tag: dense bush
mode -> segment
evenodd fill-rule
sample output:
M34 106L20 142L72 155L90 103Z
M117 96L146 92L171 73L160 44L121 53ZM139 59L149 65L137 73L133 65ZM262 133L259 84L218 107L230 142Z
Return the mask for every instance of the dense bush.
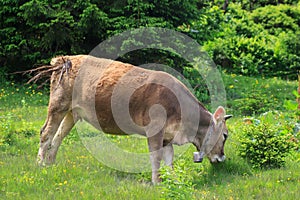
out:
M277 120L280 121L280 115L275 116L271 113L272 121L264 120L269 117L264 116L265 119L262 118L254 120L250 125L246 124L243 129L243 133L240 138L240 142L239 153L242 157L246 158L255 168L277 168L285 165L285 158L290 154L296 145L297 140L293 132L293 130L283 124L277 123L275 122L273 117L277 117Z
M215 62L223 68L230 72L238 74L257 76L258 75L270 75L274 72L275 74L277 66L281 61L276 57L274 50L270 46L269 42L260 38L262 37L254 37L250 38L238 36L232 36L234 37L223 39L216 39L215 41L207 43L206 47L209 51L211 48L213 52L212 56Z
M25 2L21 0L16 0L12 1L0 1L0 15L2 22L0 25L0 66L6 68L10 72L32 68L33 64L49 63L49 59L55 55L68 54L79 54L88 53L101 42L114 34L119 33L132 28L153 26L175 29L184 23L189 23L192 19L196 19L198 15L198 11L196 5L196 1L170 1L166 0L160 1L150 1L130 0L126 1L64 0L31 0Z
M277 6L268 6L256 9L252 12L247 11L234 4L229 7L228 11L224 16L222 23L222 28L217 28L223 32L218 34L218 37L210 41L205 42L204 46L214 60L216 64L229 71L234 73L255 76L279 76L283 78L290 77L288 78L296 79L300 64L299 43L298 39L300 34L300 4L296 6L281 5Z
M286 5L281 5L277 6L268 6L259 8L253 11L250 16L251 20L258 24L261 24L269 33L274 35L278 35L282 32L295 32L299 31L300 14L300 10L299 6L297 7L293 7Z
M298 0L235 0L232 2L237 2L241 4L243 8L244 9L248 10L252 10L257 8L262 7L269 5L274 5L287 4L294 5L298 3Z
M300 4L293 0L281 1L236 1L230 2L228 8L225 1L167 1L141 1L137 0L119 1L67 0L60 1L40 0L31 0L26 2L20 0L0 2L0 16L3 20L0 26L0 66L5 67L7 72L22 70L30 68L35 64L48 63L50 58L55 55L88 53L100 42L115 34L132 28L153 26L158 27L164 27L180 31L189 35L205 46L216 63L226 70L247 75L279 76L284 77L289 76L293 78L295 73L299 68L300 59L299 52L300 43L298 39L300 34L299 28L300 20ZM124 61L136 64L158 61L168 65L177 67L181 73L186 63L170 54L160 51L152 51L146 50L124 56Z
M37 138L34 136L37 136L37 130L33 127L32 123L23 121L22 123L26 126L26 129L16 129L18 128L14 125L17 117L12 114L13 113L9 113L1 116L0 121L0 151L5 151L10 153L15 154L23 153L23 150L29 146L31 146L37 142Z
M269 168L279 167L283 166L285 160L284 159L291 150L291 146L288 141L288 137L283 135L279 135L276 128L266 124L262 124L257 126L252 125L244 129L245 138L241 140L240 155L243 157L247 158L254 167L258 167L260 168L264 167Z
M193 23L189 26L184 26L180 27L180 30L191 36L193 38L197 40L201 45L206 41L214 40L216 38L222 36L224 27L222 27L222 23L224 20L224 12L220 7L216 6L211 6L213 7L205 7L200 10L199 19L192 22Z

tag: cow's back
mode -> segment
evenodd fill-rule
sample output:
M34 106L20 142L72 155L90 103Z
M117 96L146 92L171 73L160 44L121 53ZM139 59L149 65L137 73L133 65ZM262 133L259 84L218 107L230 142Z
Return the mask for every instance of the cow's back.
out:
M197 102L186 87L173 77L167 73L145 69L124 63L107 59L91 57L93 56L71 56L67 57L73 64L73 71L76 72L76 79L73 85L74 87L72 97L72 109L77 115L89 122L97 128L102 130L107 133L115 134L134 133L145 135L145 131L143 127L147 126L151 120L149 112L154 105L160 105L163 110L164 117L159 113L154 115L162 118L166 118L166 123L175 123L180 120L181 112L177 96L180 95L187 96L192 102ZM73 60L76 61L75 65Z
M167 81L174 81L172 77L166 73L149 70L117 62L116 62L109 66L99 80L96 91L95 105L99 122L103 130L109 133L122 133L118 126L119 126L128 133L134 133L145 134L143 127L146 127L151 121L149 112L154 105L160 105L166 115L162 116L157 115L157 116L169 119L180 116L180 107L176 97L164 82Z

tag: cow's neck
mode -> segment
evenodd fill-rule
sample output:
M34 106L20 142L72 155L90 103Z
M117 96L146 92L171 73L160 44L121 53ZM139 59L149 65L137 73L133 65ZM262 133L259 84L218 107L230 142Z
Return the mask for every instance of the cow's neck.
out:
M214 121L213 120L213 116L207 109L202 106L200 106L200 116L199 125L196 137L194 137L194 141L189 141L191 142L195 145L198 151L199 151L202 145L203 141L205 137L208 132L209 128L213 125Z
M173 139L173 143L178 145L182 145L188 143L192 143L198 148L196 149L200 149L203 139L205 136L207 131L210 126L212 119L212 115L201 103L197 104L193 104L196 105L191 109L189 111L189 119L196 119L200 121L185 121L177 133L175 133L175 137ZM177 128L170 127L172 128L169 129L174 132Z

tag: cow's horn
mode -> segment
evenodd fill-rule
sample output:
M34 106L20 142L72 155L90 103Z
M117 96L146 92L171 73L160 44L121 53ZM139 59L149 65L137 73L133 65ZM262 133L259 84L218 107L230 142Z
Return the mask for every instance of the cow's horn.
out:
M226 120L231 118L232 117L234 116L232 115L225 115L224 119Z

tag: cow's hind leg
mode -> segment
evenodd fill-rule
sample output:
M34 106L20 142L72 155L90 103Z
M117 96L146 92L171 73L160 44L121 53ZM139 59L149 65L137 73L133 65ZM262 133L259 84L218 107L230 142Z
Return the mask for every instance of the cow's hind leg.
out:
M55 112L55 113L50 111L49 113L48 111L48 116L45 124L41 130L40 137L40 146L39 148L37 162L42 165L45 164L45 159L47 155L49 149L53 138L58 128L66 114L67 113L63 111L59 112Z
M150 153L150 159L152 167L152 183L156 183L161 182L160 176L159 173L160 163L162 159L163 155L163 134L161 130L160 132L154 135L147 138L148 140L148 145Z
M48 154L46 158L46 163L50 163L50 164L55 162L56 156L58 150L60 145L61 145L62 141L68 134L71 130L76 122L73 117L72 112L68 112L65 116L58 129L52 141Z

